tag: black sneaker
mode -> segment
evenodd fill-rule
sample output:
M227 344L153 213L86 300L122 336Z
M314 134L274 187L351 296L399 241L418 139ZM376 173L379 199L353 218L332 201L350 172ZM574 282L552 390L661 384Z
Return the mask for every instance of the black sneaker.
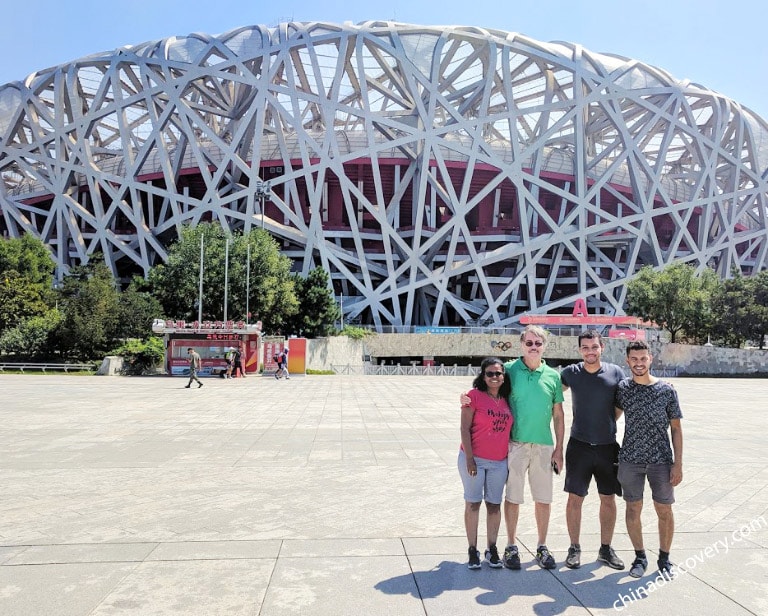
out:
M513 570L520 570L521 566L519 554L517 546L507 546L504 551L503 559L503 563L506 568Z
M468 550L469 560L468 565L467 565L469 569L481 569L480 555L479 551L473 546L470 546Z
M660 575L668 580L673 579L676 575L674 569L674 565L667 559L664 560L660 559L657 562L658 568Z
M198 388L199 388L203 387L203 383L202 382L198 384Z
M581 564L580 558L581 552L579 545L573 545L568 548L568 554L565 563L568 568L575 569L580 568Z
M597 560L606 564L613 569L622 570L626 567L624 563L618 556L610 545L607 549L600 548Z
M537 549L536 555L536 559L540 567L544 569L556 569L556 563L554 558L551 554L548 549L545 545L540 545Z
M491 568L502 568L503 564L499 556L496 544L492 544L486 549L485 554L485 559L488 563Z
M631 566L629 573L630 576L634 578L640 578L644 575L647 568L648 563L647 558L636 557Z

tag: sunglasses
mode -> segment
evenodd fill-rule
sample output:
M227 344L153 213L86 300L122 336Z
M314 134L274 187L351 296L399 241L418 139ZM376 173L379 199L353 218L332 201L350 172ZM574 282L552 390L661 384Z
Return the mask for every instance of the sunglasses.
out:
M537 347L541 347L543 346L543 342L539 341L534 341L528 340L524 343L526 347L531 347L535 346Z
M500 377L504 375L504 372L496 371L485 371L484 375L488 378L495 378Z

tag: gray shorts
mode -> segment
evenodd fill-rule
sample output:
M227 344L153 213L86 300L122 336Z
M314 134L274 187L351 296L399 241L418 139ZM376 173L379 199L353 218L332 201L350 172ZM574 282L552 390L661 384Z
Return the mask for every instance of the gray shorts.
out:
M501 504L508 472L506 459L498 461L478 457L474 457L477 468L477 475L470 476L466 467L466 456L464 451L460 449L458 459L458 468L464 488L464 500L471 503L478 503L484 500L488 503L495 504Z
M671 464L643 464L624 462L620 462L618 469L618 479L621 484L624 500L629 502L642 500L646 476L651 489L653 501L662 504L671 504L675 502L674 495L674 489L670 482Z

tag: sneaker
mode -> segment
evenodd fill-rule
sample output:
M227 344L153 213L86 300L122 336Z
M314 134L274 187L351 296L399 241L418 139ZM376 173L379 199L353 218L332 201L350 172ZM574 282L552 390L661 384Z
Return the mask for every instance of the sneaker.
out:
M496 544L492 544L486 549L485 554L485 559L488 563L491 568L502 568L503 564L499 556Z
M648 562L646 558L637 557L633 562L629 571L629 575L634 578L640 578L644 575L647 568Z
M481 569L480 555L479 551L473 546L470 546L468 550L469 560L468 565L467 565L469 569Z
M609 546L607 549L601 547L598 554L598 561L605 563L610 567L614 569L621 570L625 568L624 562L618 557L613 548Z
M517 546L507 546L504 551L503 559L503 563L506 568L513 570L520 570L521 566L519 554Z
M536 555L536 559L540 567L544 569L556 569L556 563L554 558L551 554L548 549L545 545L540 545L537 549Z
M568 548L568 554L565 563L568 568L575 569L580 568L581 564L580 557L581 553L580 546L576 545L572 545L572 546Z
M203 387L203 383L202 382L198 384L198 388L199 388Z
M186 385L188 386L185 386L185 388L190 388L190 385Z
M676 575L674 569L674 565L667 559L663 560L659 559L657 562L659 572L664 578L668 579L673 579Z

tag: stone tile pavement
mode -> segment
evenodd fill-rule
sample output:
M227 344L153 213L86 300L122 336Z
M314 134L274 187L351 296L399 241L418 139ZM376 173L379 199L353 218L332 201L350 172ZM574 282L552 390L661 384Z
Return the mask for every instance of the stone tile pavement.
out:
M768 614L768 469L766 465L768 380L674 379L684 411L685 479L677 491L677 530L671 558L688 571L663 587L650 574L639 581L591 561L598 548L597 499L592 493L585 503L582 544L584 565L574 572L562 566L567 546L563 493L557 489L548 544L561 566L551 573L534 566L535 532L532 504L521 507L520 543L525 549L523 571L467 570L460 481L455 467L458 444L458 393L471 384L468 377L297 376L288 381L254 377L234 380L208 379L202 389L184 389L184 378L150 378L2 375L0 381L0 614L10 616L202 615L306 615L595 614ZM620 507L615 546L626 561L633 558ZM655 518L649 504L644 515L647 548L657 548Z

